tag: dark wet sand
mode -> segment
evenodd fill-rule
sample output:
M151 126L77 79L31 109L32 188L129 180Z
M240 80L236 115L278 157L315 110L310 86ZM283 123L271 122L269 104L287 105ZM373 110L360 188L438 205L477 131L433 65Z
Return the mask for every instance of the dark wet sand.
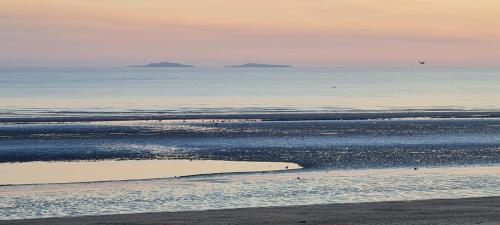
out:
M488 197L484 198L474 198L447 200L433 200L398 202L389 202L319 205L283 207L256 208L177 212L151 213L120 215L94 216L67 218L58 218L8 221L0 221L0 224L92 224L209 224L278 224L340 224L344 225L355 224L425 225L448 224L460 225L465 224L481 224L485 225L500 224L500 197Z
M463 110L439 110L417 111L412 110L396 111L383 111L363 111L341 112L290 112L282 113L278 112L258 113L208 113L186 114L181 113L177 114L161 114L153 113L142 115L122 115L125 114L132 114L127 112L117 113L96 113L100 115L94 115L90 113L86 115L73 116L69 113L53 116L4 117L0 117L0 123L43 123L54 122L58 123L67 122L86 122L109 121L125 121L170 120L253 120L276 121L292 121L315 120L356 120L379 119L398 119L423 117L428 118L500 118L500 111L485 111Z

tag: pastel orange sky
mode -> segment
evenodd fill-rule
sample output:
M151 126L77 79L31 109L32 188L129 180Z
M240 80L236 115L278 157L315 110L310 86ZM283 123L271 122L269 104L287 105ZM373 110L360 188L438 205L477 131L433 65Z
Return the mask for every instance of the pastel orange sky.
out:
M249 62L282 63L303 66L401 66L414 65L418 59L426 58L432 66L467 66L500 65L500 1L496 0L270 0L62 0L0 0L0 66L43 65L124 65L163 61L170 61L191 64L213 66Z

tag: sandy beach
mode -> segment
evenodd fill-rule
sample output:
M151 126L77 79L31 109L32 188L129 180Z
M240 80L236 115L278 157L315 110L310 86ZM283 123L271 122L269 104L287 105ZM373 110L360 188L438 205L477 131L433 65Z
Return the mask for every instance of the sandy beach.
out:
M0 221L0 224L20 225L35 224L54 224L58 225L75 224L83 225L98 224L207 224L242 224L246 225L257 224L342 224L346 225L365 224L410 224L414 225L435 224L452 224L456 225L467 224L481 224L485 225L500 224L500 197L485 197L483 198L446 199L413 201L385 202L346 204L314 205L304 206L274 207L234 209L199 211L169 212L115 215L58 218Z

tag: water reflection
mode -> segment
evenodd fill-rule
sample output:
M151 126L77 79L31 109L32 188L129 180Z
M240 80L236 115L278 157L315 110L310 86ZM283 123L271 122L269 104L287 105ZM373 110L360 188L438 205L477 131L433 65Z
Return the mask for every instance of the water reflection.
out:
M0 218L9 219L68 216L165 211L197 210L229 208L275 206L378 201L473 197L500 195L500 165L492 166L456 167L420 168L416 171L412 168L353 170L319 170L313 171L295 170L290 172L264 173L241 175L216 175L186 178L137 181L123 181L99 183L56 184L36 185L6 186L0 187Z
M225 173L244 172L267 171L294 169L301 168L296 164L291 163L269 162L248 162L226 161L204 160L124 160L122 161L87 161L65 162L41 162L19 163L0 163L0 185L13 184L67 183L80 182L147 179L162 178L185 176L202 174Z

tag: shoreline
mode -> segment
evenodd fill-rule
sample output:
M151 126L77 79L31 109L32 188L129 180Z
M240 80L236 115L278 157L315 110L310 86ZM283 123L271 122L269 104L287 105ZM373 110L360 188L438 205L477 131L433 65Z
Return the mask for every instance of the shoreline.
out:
M7 225L52 224L57 225L62 224L78 224L82 225L93 224L215 224L278 224L377 224L457 224L500 224L500 196L488 197L449 199L442 199L403 201L354 203L273 207L226 209L201 211L162 212L92 216L32 219L20 220L0 220L0 225Z
M222 123L225 120L274 121L298 121L321 120L360 120L383 119L416 119L420 118L435 119L469 119L492 118L500 118L500 111L490 110L485 111L481 110L402 110L384 111L354 111L332 112L313 112L309 111L281 112L232 112L226 113L222 112L216 113L170 113L164 114L161 112L142 113L138 112L116 112L111 114L104 112L91 112L87 113L81 112L81 116L73 116L78 112L54 112L52 116L40 116L34 117L30 114L23 117L0 117L0 123L52 123L75 122L103 122L126 121L185 121L208 120L220 120Z

